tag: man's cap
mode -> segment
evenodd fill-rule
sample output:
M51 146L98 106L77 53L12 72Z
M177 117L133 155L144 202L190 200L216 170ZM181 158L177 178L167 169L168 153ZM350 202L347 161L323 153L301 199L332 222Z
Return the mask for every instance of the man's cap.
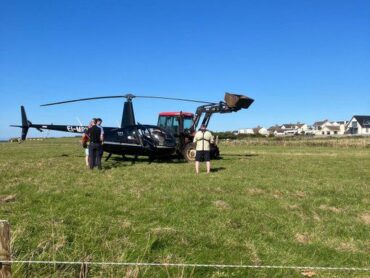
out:
M98 121L102 122L102 119L100 118L96 118L96 121Z

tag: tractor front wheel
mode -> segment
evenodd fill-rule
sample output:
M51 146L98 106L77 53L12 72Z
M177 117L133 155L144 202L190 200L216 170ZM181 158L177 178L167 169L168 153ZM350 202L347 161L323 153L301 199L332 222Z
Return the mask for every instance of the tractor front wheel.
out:
M195 161L196 151L196 147L194 143L188 143L184 148L182 152L183 157L189 162L191 162Z

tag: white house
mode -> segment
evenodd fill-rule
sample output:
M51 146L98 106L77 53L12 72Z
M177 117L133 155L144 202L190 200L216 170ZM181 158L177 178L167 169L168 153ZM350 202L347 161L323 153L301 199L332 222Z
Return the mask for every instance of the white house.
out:
M364 116L356 115L352 117L352 118L348 123L346 126L346 132L347 134L358 135L370 135L370 116Z
M253 129L254 133L254 134L258 135L257 134L265 136L268 136L269 134L268 130L266 128L262 127L257 127Z
M316 132L314 133L319 134L321 134L317 131L321 131L322 128L326 125L330 124L329 120L325 119L327 120L319 121L315 122L313 125L313 127Z
M301 123L297 122L299 123L293 124L284 124L279 127L282 129L287 131L284 133L291 134L305 134L306 132L309 128L307 124Z
M296 133L294 129L288 128L281 128L281 126L273 126L268 129L269 134L276 136L292 136Z
M240 129L238 133L241 134L258 135L268 136L269 134L268 130L265 128L259 126L255 128L250 128Z
M340 126L338 125L324 125L321 130L316 134L325 135L339 135L340 131Z
M305 134L309 129L308 125L303 123L299 123L299 122L295 124L288 123L290 124L284 124L280 126L274 126L269 128L270 135L271 134L273 134L279 136L279 135L283 135L287 136L292 135Z
M306 124L302 123L298 123L297 122L296 127L298 134L304 134L309 130L309 126Z
M331 122L327 120L323 120L325 121L319 121L314 123L313 128L314 126L314 134L317 135L323 135L327 136L336 135L343 135L345 132L345 126L347 122L345 121L341 121Z
M254 132L253 128L247 128L243 129L239 129L238 134L248 134L253 135L254 133Z

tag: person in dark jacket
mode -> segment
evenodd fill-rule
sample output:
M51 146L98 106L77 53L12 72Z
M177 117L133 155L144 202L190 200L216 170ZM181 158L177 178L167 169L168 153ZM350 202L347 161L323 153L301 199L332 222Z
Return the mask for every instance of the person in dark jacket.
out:
M96 121L96 125L101 129L101 133L104 138L104 130L102 126L101 126L103 121L102 120L101 118L97 118ZM101 161L103 154L103 147L102 144L99 150L99 154L100 158Z
M90 169L92 169L96 166L100 171L102 169L101 162L101 157L99 154L99 152L102 146L103 140L103 135L101 131L101 128L96 125L96 120L93 125L88 129L87 133L90 139L89 150L89 165Z

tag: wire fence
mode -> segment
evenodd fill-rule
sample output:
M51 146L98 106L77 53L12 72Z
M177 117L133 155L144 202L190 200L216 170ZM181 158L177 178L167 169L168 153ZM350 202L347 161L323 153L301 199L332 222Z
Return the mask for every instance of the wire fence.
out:
M89 272L95 273L93 276L102 276L107 275L106 269L110 267L125 267L124 273L128 277L138 277L140 267L146 269L141 272L140 276L146 273L150 272L149 268L163 268L169 277L168 268L177 268L178 272L173 276L178 277L187 277L192 275L185 274L187 269L190 269L190 273L193 273L195 269L205 268L209 269L218 270L277 270L314 271L327 271L346 272L348 276L348 272L361 272L363 273L370 272L370 267L343 267L321 266L300 266L278 265L245 265L223 264L209 264L175 263L160 263L138 262L103 262L81 261L52 261L13 260L9 261L0 261L0 265L3 264L17 265L13 272L16 277L18 273L21 277L32 277L36 274L41 276L53 273L58 273L58 277L67 277L71 275L82 277L87 277ZM109 270L110 277L118 273L113 270Z

